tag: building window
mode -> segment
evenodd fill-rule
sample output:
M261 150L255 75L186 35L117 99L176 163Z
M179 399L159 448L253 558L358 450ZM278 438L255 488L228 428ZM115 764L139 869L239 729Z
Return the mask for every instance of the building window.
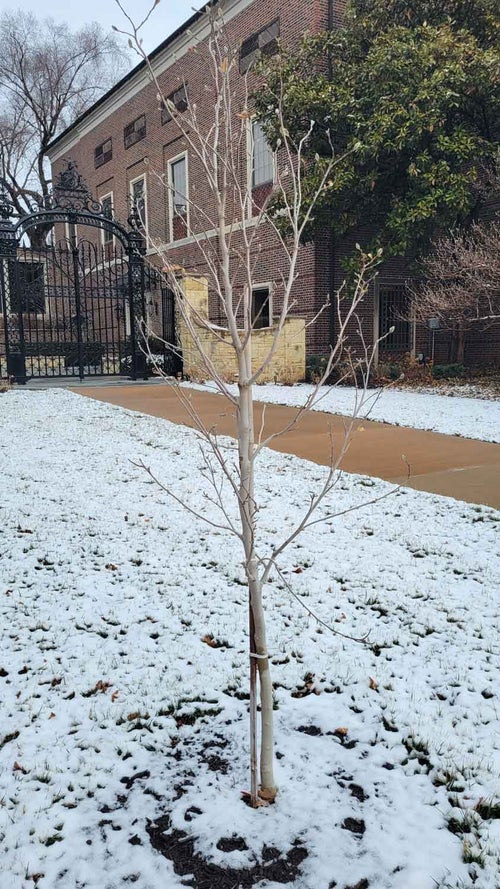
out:
M170 218L170 223L171 237L172 241L180 239L187 236L188 224L188 187L187 164L187 157L185 154L169 162Z
M100 167L112 159L112 139L110 138L95 148L94 153L94 158L95 168Z
M378 350L386 352L403 352L410 351L412 347L412 325L408 317L410 304L407 287L401 283L387 283L377 282L378 294L379 318L379 337L382 338Z
M45 313L45 273L44 262L17 261L9 262L10 311L17 312L40 314Z
M280 23L278 18L264 28L249 37L243 41L240 51L240 73L243 74L257 61L261 54L272 55L278 50L278 39L280 35Z
M182 85L165 98L161 110L161 124L163 125L172 120L172 113L168 106L170 102L180 114L186 111L188 107L187 84L182 84Z
M111 220L113 219L113 193L109 193L101 198L102 215ZM105 228L101 229L103 246L113 242L113 233Z
M78 228L75 223L65 222L65 237L67 242L67 246L72 248L78 246Z
M124 146L126 150L133 145L146 137L146 119L145 115L142 115L124 127Z
M252 301L251 312L252 324L255 329L271 327L271 294L269 285L257 286L252 291Z
M264 132L259 122L253 120L252 125L252 188L254 189L262 185L272 183L274 178L274 160L273 153L268 143Z
M135 207L139 216L144 234L147 234L147 201L145 177L142 176L135 179L130 182L130 196L132 207Z

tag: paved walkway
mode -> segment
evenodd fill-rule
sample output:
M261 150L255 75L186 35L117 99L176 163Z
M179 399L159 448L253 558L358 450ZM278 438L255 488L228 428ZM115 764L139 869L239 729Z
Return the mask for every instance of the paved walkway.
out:
M346 471L370 475L394 482L402 482L414 488L500 508L500 445L369 421L361 421L341 465ZM160 383L140 383L116 386L74 387L73 391L88 397L167 419L175 423L192 426L193 422L182 405L174 388ZM272 446L277 451L293 454L325 465L329 465L332 438L338 449L343 436L344 422L342 417L315 411L304 416L296 427L274 442ZM235 418L230 406L221 396L185 389L195 410L200 414L208 427L215 427L219 433L235 436ZM267 404L265 416L265 434L273 433L285 427L295 415L295 408ZM260 427L263 405L255 404L256 428ZM411 466L411 476L408 481L403 455Z

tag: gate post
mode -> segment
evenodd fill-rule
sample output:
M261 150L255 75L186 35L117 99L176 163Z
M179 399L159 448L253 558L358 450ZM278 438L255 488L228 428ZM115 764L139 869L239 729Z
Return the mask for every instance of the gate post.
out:
M82 325L81 302L80 280L79 253L75 234L72 234L70 238L71 245L74 286L77 336L77 356L79 372L79 378L81 382L84 380L84 370L82 340ZM73 222L73 231L75 230L75 226Z
M22 384L26 384L26 366L24 350L24 338L22 324L22 306L20 302L16 314L17 326L15 322L12 301L12 285L17 286L17 277L15 271L18 243L15 227L10 218L12 208L4 188L0 192L0 304L3 314L5 356L7 375L14 377L16 382ZM22 294L18 294L19 300Z
M147 363L145 353L140 347L140 341L142 334L142 327L146 322L145 311L144 248L144 240L142 236L136 229L129 233L127 249L128 259L128 281L131 336L131 377L134 381L140 376L147 380Z

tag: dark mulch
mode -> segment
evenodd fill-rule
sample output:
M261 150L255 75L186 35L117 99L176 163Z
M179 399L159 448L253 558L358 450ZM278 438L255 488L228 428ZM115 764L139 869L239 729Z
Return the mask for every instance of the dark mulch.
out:
M308 856L307 850L298 839L285 856L278 849L271 847L264 847L261 861L250 867L242 868L223 867L206 861L194 848L194 839L184 832L171 828L171 818L167 815L153 822L149 822L147 829L152 846L173 863L176 874L189 877L185 884L193 889L233 889L237 886L241 889L247 889L265 879L279 883L292 883L300 874L300 865ZM232 841L222 838L221 843ZM240 844L242 838L236 838Z
M313 725L302 725L297 728L297 731L306 734L310 736L321 736L323 733L320 727Z
M244 838L234 835L231 837L221 838L217 843L217 848L222 851L226 852L239 851L244 851L249 849Z
M359 836L363 835L365 833L366 827L364 820L347 817L342 824L342 828L351 832Z
M370 797L366 794L364 790L360 785L353 783L349 784L349 785L349 790L351 791L351 795L357 799L358 801L363 802Z

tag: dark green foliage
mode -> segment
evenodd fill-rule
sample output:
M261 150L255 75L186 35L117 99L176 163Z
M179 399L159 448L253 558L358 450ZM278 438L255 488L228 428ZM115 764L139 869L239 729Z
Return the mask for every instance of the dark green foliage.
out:
M436 379L448 379L462 377L465 373L465 367L461 364L452 364L448 365L435 365L432 369L432 376Z
M275 110L281 92L284 104L284 125L296 143L315 121L303 191L311 196L319 184L333 147L338 159L315 209L306 237L312 238L317 230L327 225L340 235L366 225L365 250L381 245L385 255L422 252L439 225L468 224L477 217L483 197L475 186L482 171L492 165L500 144L500 68L498 7L489 0L426 0L410 3L403 0L356 0L349 5L343 30L306 38L300 48L263 62L264 86L256 98L257 111L274 146L280 143L280 122Z
M305 380L309 383L316 383L321 379L325 371L329 359L329 355L315 354L307 355L306 368L306 373Z

